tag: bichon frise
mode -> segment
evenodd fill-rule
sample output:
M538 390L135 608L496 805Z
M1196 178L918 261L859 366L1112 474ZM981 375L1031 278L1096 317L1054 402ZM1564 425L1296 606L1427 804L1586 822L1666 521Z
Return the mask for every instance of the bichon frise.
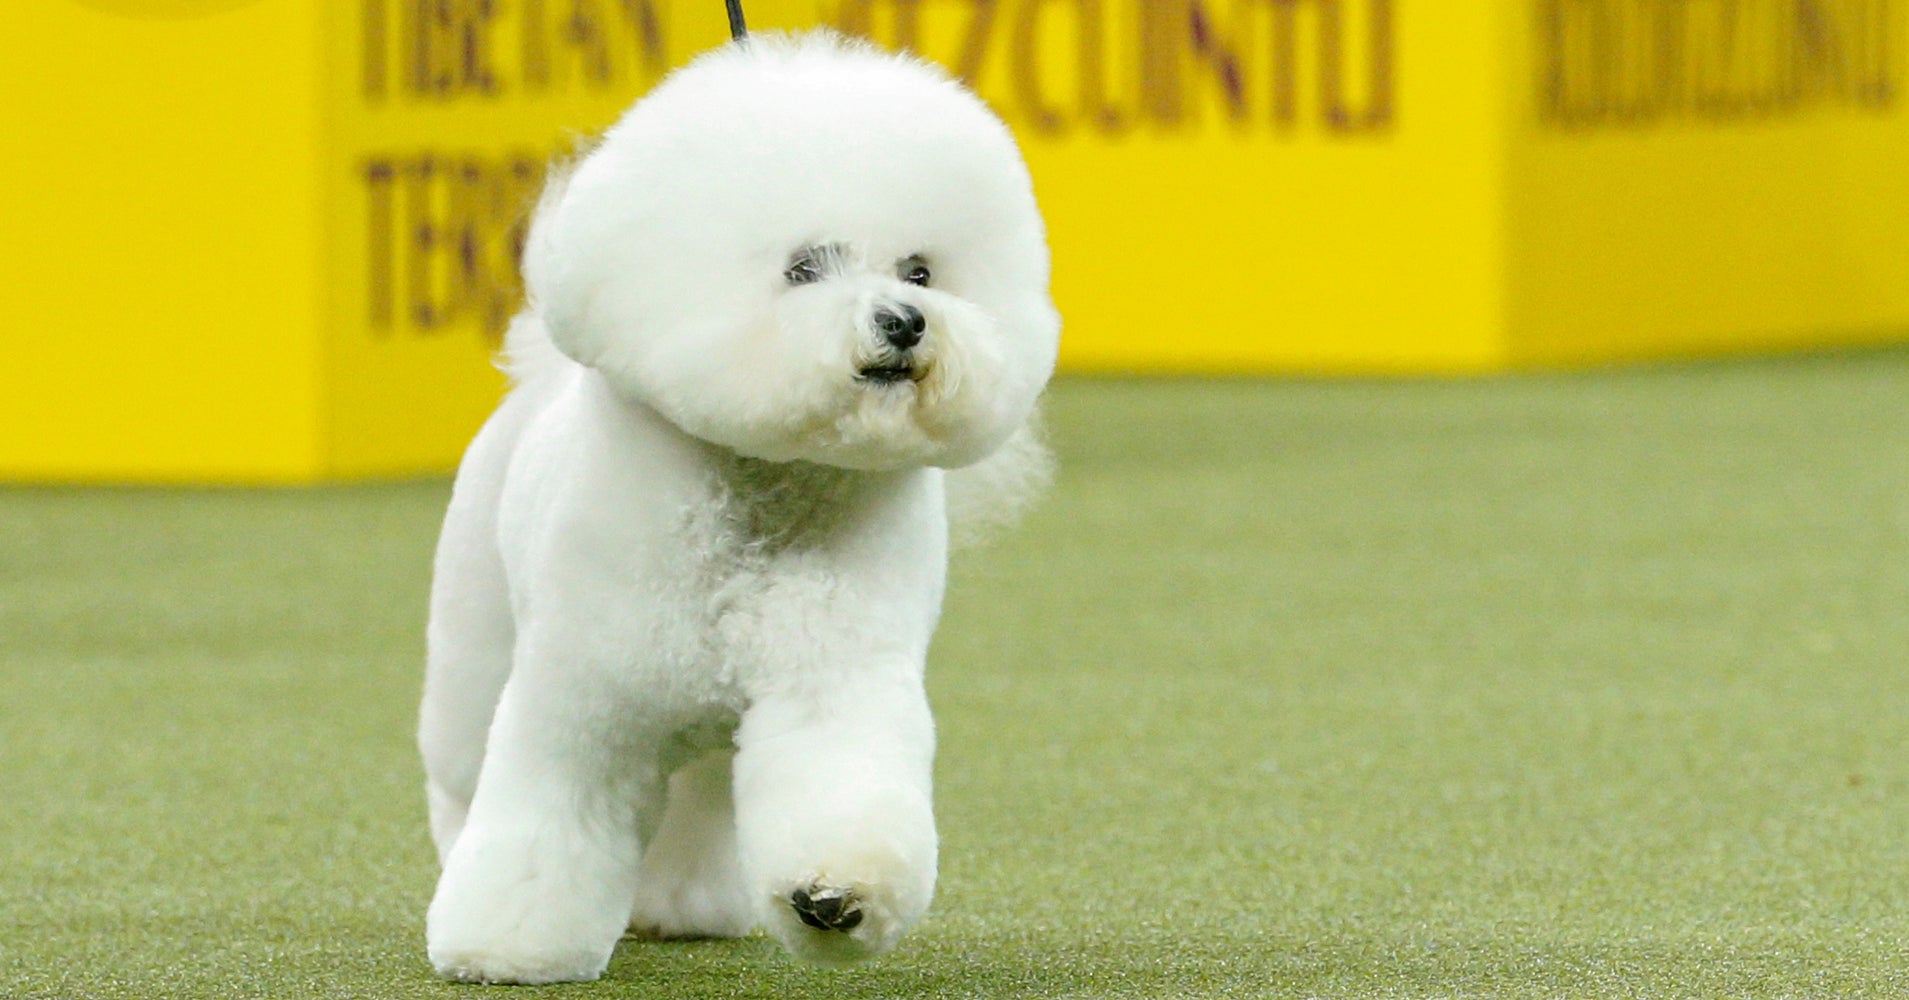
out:
M428 955L440 974L465 981L537 983L599 977L625 928L657 936L735 936L762 924L794 954L824 962L848 962L884 952L924 913L935 885L937 838L931 806L933 727L923 689L924 661L942 603L952 507L971 501L967 522L1001 514L1039 474L1044 456L1029 425L1055 362L1059 322L1048 291L1049 257L1028 174L1007 128L970 92L926 64L822 34L752 38L692 62L642 100L542 199L525 252L529 302L505 344L515 387L466 453L436 558L421 727L432 828L444 868L427 919Z

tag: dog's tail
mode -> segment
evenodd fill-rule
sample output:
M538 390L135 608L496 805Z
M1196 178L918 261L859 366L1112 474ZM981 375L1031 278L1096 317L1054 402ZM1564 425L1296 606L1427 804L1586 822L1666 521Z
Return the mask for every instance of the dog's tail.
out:
M1000 448L976 464L946 472L945 483L951 546L958 549L983 544L1014 524L1051 486L1055 468L1053 457L1044 441L1041 422L1037 413Z
M576 161L554 163L549 169L542 193L531 215L522 255L528 305L514 318L506 333L498 365L515 385L521 386L543 381L571 367L574 363L556 347L542 318L535 291L542 283L539 272L552 260L549 243L557 207L565 196Z

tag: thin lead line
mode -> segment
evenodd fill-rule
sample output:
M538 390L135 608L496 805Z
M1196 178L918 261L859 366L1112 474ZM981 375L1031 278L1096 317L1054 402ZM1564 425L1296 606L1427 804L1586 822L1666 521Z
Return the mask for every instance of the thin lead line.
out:
M740 41L744 39L748 33L740 0L725 0L727 10L730 32L733 40Z

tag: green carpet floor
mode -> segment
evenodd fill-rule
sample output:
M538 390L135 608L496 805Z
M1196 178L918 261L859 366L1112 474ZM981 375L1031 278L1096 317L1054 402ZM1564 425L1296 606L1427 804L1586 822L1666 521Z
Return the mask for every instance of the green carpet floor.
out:
M938 794L944 845L942 891L927 922L889 958L844 972L800 967L766 941L623 945L603 983L535 990L546 997L1689 997L1897 997L1909 994L1909 353L1892 352L1562 377L1419 383L1063 381L1049 407L1063 470L1056 492L1017 534L961 560L930 673L942 734ZM448 487L434 483L287 491L0 490L0 997L383 997L524 995L435 982L423 958L421 919L435 875L411 736L431 539Z

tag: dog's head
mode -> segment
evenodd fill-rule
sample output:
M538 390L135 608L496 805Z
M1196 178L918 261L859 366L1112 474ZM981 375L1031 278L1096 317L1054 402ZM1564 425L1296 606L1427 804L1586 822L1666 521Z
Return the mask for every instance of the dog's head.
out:
M1049 258L1027 171L1007 129L974 95L928 64L820 34L791 38L756 35L680 69L633 108L547 197L526 253L532 299L563 352L600 372L621 395L653 407L687 433L753 457L863 468L968 464L988 454L1026 421L1054 366L1059 322L1048 291Z

